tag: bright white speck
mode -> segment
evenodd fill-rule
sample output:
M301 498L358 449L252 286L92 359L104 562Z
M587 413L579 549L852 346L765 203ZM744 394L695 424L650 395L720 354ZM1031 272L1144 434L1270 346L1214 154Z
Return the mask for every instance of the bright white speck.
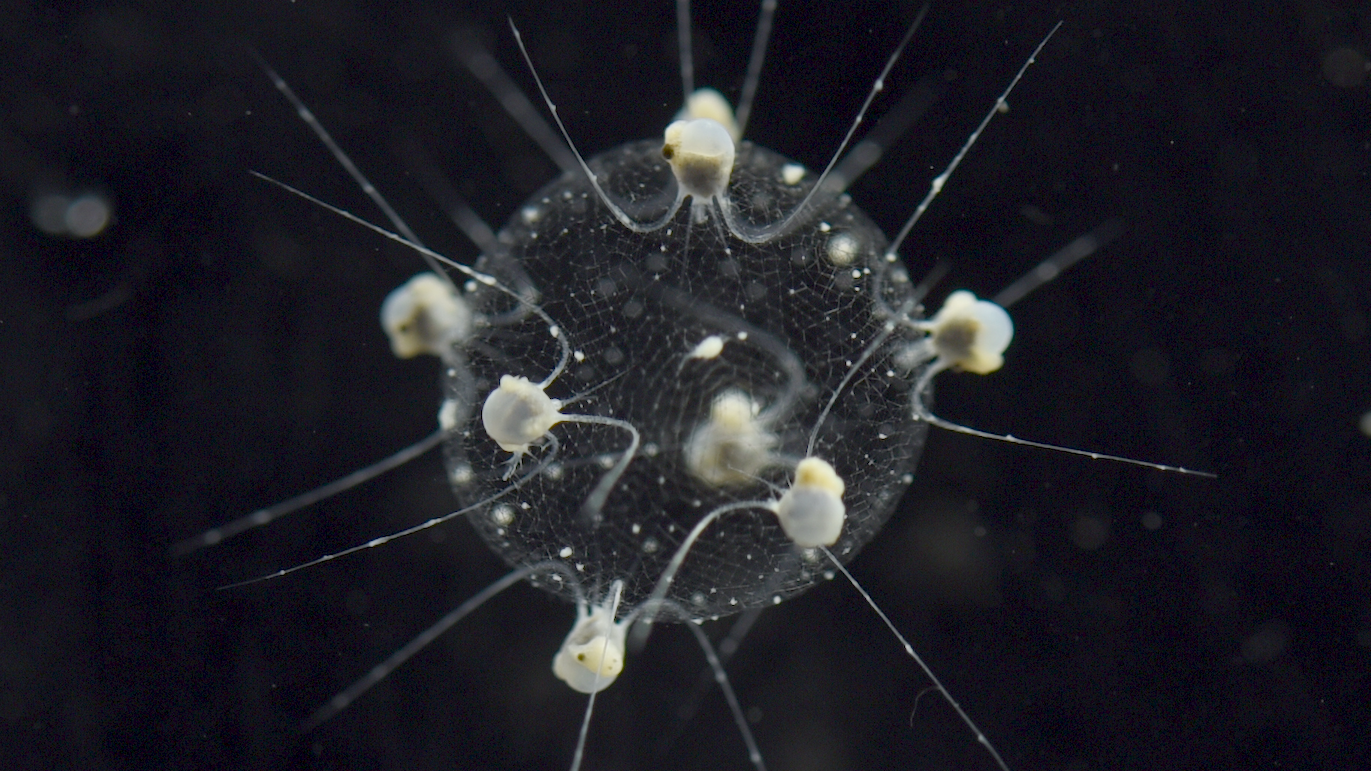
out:
M725 341L720 335L710 335L697 344L687 357L689 359L712 359L716 357L723 351Z

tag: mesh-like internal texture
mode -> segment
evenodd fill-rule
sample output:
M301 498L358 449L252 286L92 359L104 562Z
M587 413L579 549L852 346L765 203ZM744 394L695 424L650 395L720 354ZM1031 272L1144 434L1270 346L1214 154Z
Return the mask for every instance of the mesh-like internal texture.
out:
M829 462L846 483L847 518L833 554L847 561L878 532L909 483L927 428L912 416L909 393L920 371L899 368L895 354L920 336L897 321L917 309L904 268L885 259L886 237L845 195L817 196L799 222L765 244L749 245L728 234L716 211L694 223L689 203L662 229L640 235L619 224L579 172L565 175L534 195L499 235L502 252L483 256L477 267L522 292L531 290L576 354L546 394L565 403L562 414L607 416L629 422L641 433L642 444L596 519L584 509L588 496L630 444L629 432L620 427L561 422L525 456L506 480L510 455L486 436L480 406L506 373L540 383L556 368L560 350L545 321L492 287L469 282L468 298L486 321L446 379L447 397L459 405L461 424L449 436L445 454L453 487L464 507L482 503L468 517L493 549L514 567L558 559L575 571L592 601L603 596L614 580L625 582L621 616L648 597L685 534L715 507L739 501L759 501L758 507L727 513L709 527L690 552L668 595L692 618L720 616L784 600L809 588L832 568L821 554L793 546L763 503L784 492L818 425L813 454ZM776 439L769 464L731 486L711 485L690 472L685 459L690 438L709 418L712 401L729 390L747 394ZM674 201L676 184L656 142L643 140L606 152L589 162L606 191L637 222L657 221ZM796 185L785 182L787 158L743 142L728 191L740 221L754 227L775 223L796 207L815 179L808 172ZM561 575L551 571L534 582L569 599L575 595ZM713 359L689 356L710 335L724 339L723 350ZM838 399L820 425L820 415L836 391Z

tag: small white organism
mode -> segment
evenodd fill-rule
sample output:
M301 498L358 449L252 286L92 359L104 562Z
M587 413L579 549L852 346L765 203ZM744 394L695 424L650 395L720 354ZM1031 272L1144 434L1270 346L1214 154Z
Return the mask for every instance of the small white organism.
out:
M734 501L715 508L697 522L685 537L658 580L646 603L648 622L655 616L657 605L665 599L679 571L691 549L706 530L718 520L731 512L759 509L774 513L781 529L794 546L803 549L833 546L839 539L846 516L846 510L842 498L846 485L828 462L816 457L805 457L796 464L793 481L777 499Z
M810 457L801 460L796 466L794 481L777 502L773 509L784 532L798 548L811 548L834 545L838 540L845 517L845 508L841 500L846 486L830 464L819 458Z
M554 426L565 422L613 426L627 431L631 437L630 443L584 501L580 510L594 521L599 519L606 499L636 454L640 441L639 431L629 422L606 416L561 413L563 403L546 395L546 386L560 371L560 366L548 380L535 385L523 376L501 375L498 387L489 394L482 407L481 420L486 433L502 450L512 453L503 480L512 475L520 458L537 443L556 440L550 432Z
M394 356L404 359L426 354L443 358L451 356L453 351L460 349L470 337L473 321L471 311L453 284L433 273L426 272L417 275L387 296L381 307L381 325L390 341Z
M923 325L929 335L926 343L943 365L957 370L983 375L996 371L1003 365L1003 353L1013 338L1013 324L1007 312L993 302L978 299L971 292L960 290L951 294L936 314Z
M213 544L364 481L442 443L458 510L266 577L280 576L464 517L513 570L458 607L316 711L308 726L328 720L470 612L511 586L526 580L575 604L575 620L552 660L551 674L588 698L571 769L583 764L596 695L620 680L655 622L686 621L732 714L753 768L766 768L744 708L701 621L782 603L840 571L884 622L1002 771L1009 765L845 566L880 530L911 480L929 426L1040 447L1052 446L989 434L939 419L928 409L932 378L947 369L985 375L1000 369L1014 330L1005 308L1070 262L1063 259L994 303L959 290L931 318L922 317L923 290L911 284L897 254L906 237L1048 40L1044 38L891 242L844 192L880 155L888 139L869 138L848 155L847 146L923 16L916 19L879 74L851 128L820 174L744 139L776 3L766 0L737 117L719 92L694 88L687 4L681 1L681 62L685 107L660 135L585 158L577 150L516 29L514 36L565 146L486 51L464 37L455 46L458 57L547 151L564 173L526 201L497 235L465 206L448 207L482 255L469 267L426 249L278 75L266 68L274 84L387 217L395 232L291 190L424 256L430 267L387 298L381 318L396 356L436 355L444 362L440 427L432 436L356 474L189 539L176 547L181 553Z
M618 601L623 585L614 585L610 601L586 610L578 609L578 618L553 660L553 673L573 689L581 693L592 694L609 687L623 670L626 653L626 639L628 621L617 619Z
M542 384L533 384L524 376L503 375L497 388L490 393L482 407L482 421L489 436L503 449L511 453L517 458L528 451L531 445L543 439L553 426L565 419L561 414L561 401L547 397Z
M691 433L684 451L686 467L692 475L714 488L751 483L762 470L774 462L773 450L779 442L779 438L763 419L760 405L742 390L728 390L714 397L709 407L708 418Z

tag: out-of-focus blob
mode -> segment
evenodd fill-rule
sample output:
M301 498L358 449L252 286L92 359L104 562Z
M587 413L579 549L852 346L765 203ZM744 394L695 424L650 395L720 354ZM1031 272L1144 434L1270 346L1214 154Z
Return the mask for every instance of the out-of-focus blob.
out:
M36 191L31 198L29 213L31 220L38 229L51 236L78 239L94 238L107 229L114 219L113 205L108 196L99 191L91 190L77 192L48 190Z

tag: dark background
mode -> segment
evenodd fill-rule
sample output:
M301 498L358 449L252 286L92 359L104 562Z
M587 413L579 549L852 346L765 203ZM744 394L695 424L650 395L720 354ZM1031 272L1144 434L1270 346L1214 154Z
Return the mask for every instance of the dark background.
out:
M247 175L259 170L379 222L381 218L251 61L250 46L277 67L427 242L459 261L476 255L416 183L415 146L494 224L501 223L555 168L444 50L449 33L473 27L526 91L532 91L504 18L517 21L577 143L588 153L660 131L679 104L672 4L298 1L294 3L27 3L0 13L0 357L0 766L7 768L369 769L568 768L584 703L548 671L572 609L527 586L498 597L329 724L304 736L294 729L315 707L506 569L462 523L274 582L218 593L214 588L364 541L452 508L437 455L221 548L173 560L169 543L350 471L427 434L439 402L436 361L394 361L375 320L382 297L420 267L414 256ZM1129 222L1120 240L1014 307L1018 335L1000 374L939 378L939 414L983 429L1217 472L1214 482L933 432L906 503L852 568L994 741L1012 769L1352 768L1371 754L1371 442L1356 426L1371 406L1367 316L1371 303L1371 105L1363 62L1371 42L1371 3L1100 3L938 2L872 112L875 121L921 82L938 99L852 194L889 231L895 230L1053 22L1066 22L903 249L915 277L944 261L952 270L938 288L992 294L1066 242L1113 216ZM850 588L836 583L765 613L729 668L771 769L993 768L990 759L926 682ZM782 2L750 139L821 167L916 8L906 3L855 8ZM705 665L684 629L662 629L597 705L585 768L749 768L737 731L717 692L685 723L675 716ZM698 80L736 97L753 31L754 4L695 9ZM50 188L105 191L118 221L93 240L50 238L29 222L34 196Z

